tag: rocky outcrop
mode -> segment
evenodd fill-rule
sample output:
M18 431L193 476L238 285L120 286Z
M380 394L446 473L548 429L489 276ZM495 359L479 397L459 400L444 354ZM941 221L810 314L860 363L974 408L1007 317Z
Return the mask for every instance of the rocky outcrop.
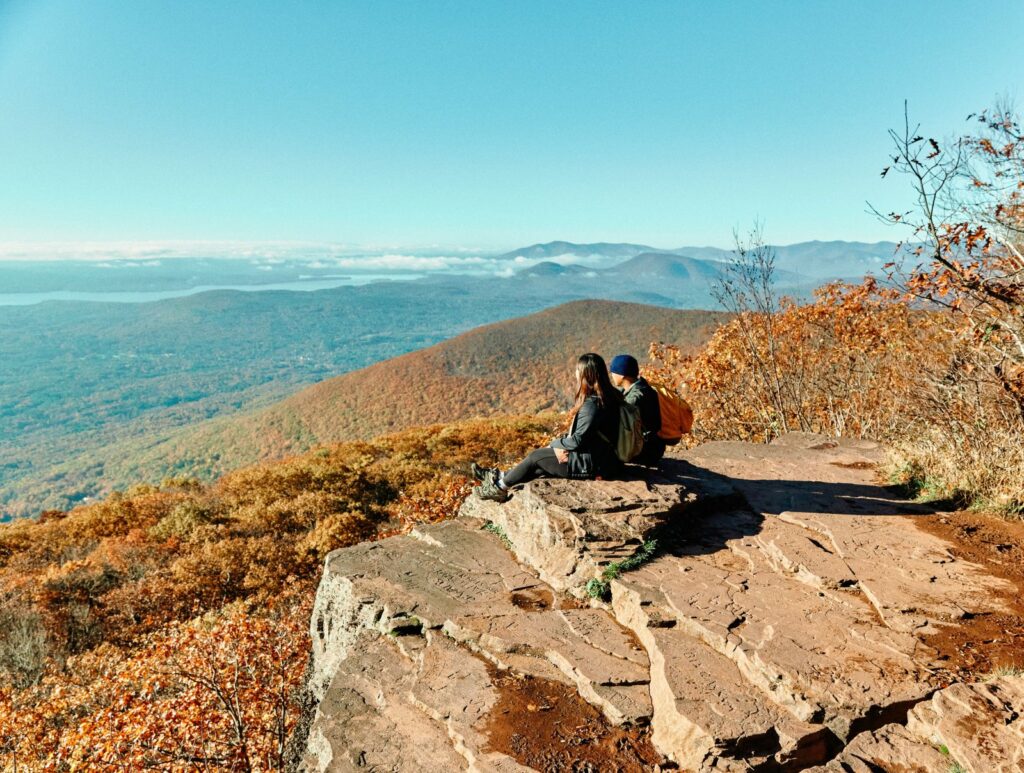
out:
M559 590L582 596L586 583L610 563L628 558L648 539L687 512L693 513L698 502L703 509L736 494L727 480L706 474L680 463L673 463L659 473L628 481L597 481L584 483L561 480L537 480L523 486L510 502L502 504L471 498L463 505L461 515L490 521L502 530L519 560L536 572L541 579Z
M954 707L997 702L992 693L961 685L938 692L925 635L969 615L997 609L1005 584L952 555L947 544L917 529L906 515L915 509L873 482L881 451L876 445L795 434L772 446L714 442L667 460L656 477L619 482L534 481L501 505L469 499L458 519L330 554L311 621L314 644L310 686L318 705L309 736L307 766L316 770L508 770L525 769L515 749L495 750L487 735L501 697L496 672L562 684L599 711L610 726L649 726L656 750L687 770L822 769L841 771L855 759L906 759L915 744L945 745L958 763L972 765L965 745L984 734L963 730ZM587 582L653 539L659 548L643 565L611 577L606 605L586 598ZM1005 710L1024 711L1020 690L996 681Z

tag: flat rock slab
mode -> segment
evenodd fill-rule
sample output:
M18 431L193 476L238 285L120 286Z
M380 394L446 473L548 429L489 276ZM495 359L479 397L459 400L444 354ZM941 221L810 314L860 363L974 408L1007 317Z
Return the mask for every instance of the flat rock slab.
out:
M470 496L462 507L460 515L492 522L503 530L519 560L537 572L540 578L557 590L583 597L585 585L609 564L629 557L647 540L667 525L700 507L708 507L736 494L731 485L719 476L698 470L681 460L670 460L661 471L634 480L618 481L577 481L540 479L515 488L509 501L500 504Z
M481 751L487 743L477 729L497 698L483 663L440 639L425 649L419 662L408 657L397 643L364 631L353 643L349 655L339 666L316 710L307 744L306 769L322 771L355 771L378 770L438 773L469 769L507 773L527 770L503 754Z
M817 773L874 773L879 770L918 773L946 772L957 768L972 773L1019 773L1024 770L1024 677L1002 676L982 683L953 685L934 694L932 698L914 707L909 713L906 726L891 724L874 731L857 736L838 756L826 765L811 769Z
M661 557L611 583L615 617L632 628L645 646L652 661L655 745L685 767L700 769L718 756L743 757L754 747L781 764L796 764L822 758L829 743L848 737L852 723L894 706L908 706L928 694L927 673L914 659L919 640L881 625L870 604L856 593L822 591L776 571L761 553L755 537L741 536L725 540L724 550ZM721 515L721 521L741 522L754 516L741 512Z
M689 770L705 770L722 759L761 763L823 758L825 754L826 728L804 721L788 712L769 697L745 676L732 658L708 645L692 632L680 626L664 604L656 605L633 585L617 581L612 583L614 612L620 621L632 627L649 654L651 661L651 693L654 704L653 741L658 749Z
M764 518L756 539L763 553L779 570L820 589L857 588L872 605L887 627L903 632L934 633L936 625L947 624L968 616L1003 610L998 595L1012 590L1009 584L987 574L981 567L955 558L945 542L912 526L912 515L922 513L921 507L899 500L892 491L878 484L876 465L885 459L881 447L869 441L827 438L804 433L790 433L769 446L725 441L708 443L684 453L685 459L694 465L727 477L756 513Z
M483 523L461 519L418 529L411 534L335 551L328 557L312 616L313 655L310 687L319 704L310 734L308 767L318 770L342 770L372 763L388 770L411 769L389 756L407 753L404 749L391 749L387 729L402 722L404 729L393 736L430 750L447 744L447 753L436 757L440 769L509 767L509 760L486 755L481 723L494 699L484 662L522 674L565 683L602 711L611 723L646 723L652 715L647 654L604 609L560 607L556 593L522 568L496 536L480 529Z
M612 606L617 619L634 630L651 658L654 743L683 767L702 771L725 760L755 760L797 768L808 766L867 727L899 716L932 693L930 652L919 636L966 614L998 605L991 591L1006 587L974 565L954 559L945 543L916 529L903 512L914 510L873 481L881 450L876 445L797 434L777 444L709 443L680 455L691 467L727 477L750 507L726 510L679 522L676 536L668 529L663 554L612 583Z

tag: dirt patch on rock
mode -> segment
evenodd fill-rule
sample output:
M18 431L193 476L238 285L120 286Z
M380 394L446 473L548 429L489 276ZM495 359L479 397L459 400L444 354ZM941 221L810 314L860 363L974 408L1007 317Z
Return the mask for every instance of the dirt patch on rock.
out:
M1009 581L1017 588L1017 592L1004 594L1004 601L1009 611L970 615L926 638L924 642L937 650L942 680L948 683L957 680L970 681L1004 667L1024 668L1024 530L1024 522L1006 520L990 514L961 511L914 517L913 521L918 527L951 543L951 552L958 558L981 565L993 575Z
M873 469L877 466L872 462L864 461L844 462L834 461L829 463L834 466L849 469L858 469L862 470Z
M543 772L604 773L635 773L676 767L661 757L651 744L649 728L643 727L616 727L610 724L598 710L583 700L576 691L560 683L540 678L520 676L489 666L492 681L499 693L499 700L493 707L486 727L491 749L509 755L521 764Z
M552 592L542 588L531 588L521 591L512 593L510 599L515 606L526 611L544 611L552 608L555 600Z

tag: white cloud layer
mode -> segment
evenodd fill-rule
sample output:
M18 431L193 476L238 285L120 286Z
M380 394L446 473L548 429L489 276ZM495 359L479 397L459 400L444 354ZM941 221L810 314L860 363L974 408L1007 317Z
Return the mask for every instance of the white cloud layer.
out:
M202 257L217 258L251 259L266 262L276 260L315 260L372 255L385 255L399 251L394 245L361 245L327 242L272 242L204 241L189 241L89 242L0 242L0 260L74 260L99 261L141 260ZM434 255L448 253L463 257L487 254L486 250L469 247L440 248L436 246L428 245L407 249L411 254Z
M566 265L581 265L597 269L620 262L624 259L598 255L579 256L569 254L540 259L517 257L509 261L483 251L466 247L447 248L426 247L402 251L334 243L295 242L267 243L189 241L185 242L82 243L0 243L0 261L48 261L65 260L88 261L101 268L136 268L171 264L175 258L242 259L260 271L272 271L275 266L300 264L313 270L336 269L347 273L402 274L429 274L448 273L508 276L546 261L553 261Z

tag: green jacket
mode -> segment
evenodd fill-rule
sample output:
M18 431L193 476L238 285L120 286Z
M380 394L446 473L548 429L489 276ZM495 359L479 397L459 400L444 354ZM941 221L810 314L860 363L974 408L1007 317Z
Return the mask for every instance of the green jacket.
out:
M624 394L624 401L637 407L640 414L645 439L658 433L661 428L661 418L659 401L657 393L642 376Z

